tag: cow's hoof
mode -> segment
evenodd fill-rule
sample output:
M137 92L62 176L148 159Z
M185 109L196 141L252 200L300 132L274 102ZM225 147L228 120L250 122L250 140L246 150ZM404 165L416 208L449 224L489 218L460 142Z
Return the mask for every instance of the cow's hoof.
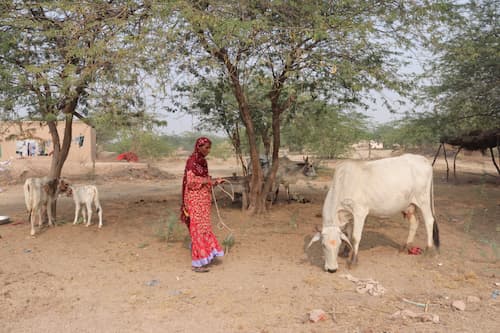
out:
M399 251L400 253L407 252L410 247L408 244L405 244L399 247Z
M348 269L350 269L354 268L357 264L357 258L352 259L352 258L347 261L347 265Z
M423 253L425 256L430 257L436 256L438 254L438 250L434 247L427 247Z
M327 272L332 273L334 273L338 270L336 269L327 269Z

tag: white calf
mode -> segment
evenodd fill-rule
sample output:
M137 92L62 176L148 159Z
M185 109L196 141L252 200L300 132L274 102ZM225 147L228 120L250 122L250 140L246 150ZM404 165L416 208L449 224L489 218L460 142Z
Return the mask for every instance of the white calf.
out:
M41 178L27 178L24 184L24 190L25 202L31 225L31 235L35 235L35 228L34 228L36 216L38 214L38 225L42 226L42 211L45 210L47 211L49 225L53 226L52 204L56 199L59 193L67 190L68 183L63 180L58 178L50 179L46 176Z
M102 226L102 208L99 201L99 197L97 187L93 185L82 185L80 186L70 185L67 195L72 196L75 204L75 215L74 219L73 224L77 223L79 212L81 208L81 204L85 204L87 213L86 215L85 209L82 209L82 214L85 221L86 219L86 224L87 228L91 223L92 211L92 203L94 203L97 212L99 217L99 223L98 227L101 228Z

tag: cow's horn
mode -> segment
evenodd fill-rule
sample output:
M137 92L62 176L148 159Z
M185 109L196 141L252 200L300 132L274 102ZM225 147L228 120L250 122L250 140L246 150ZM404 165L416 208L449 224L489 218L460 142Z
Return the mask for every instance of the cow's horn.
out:
M321 234L322 233L318 232L316 233L315 233L308 245L306 249L307 249L315 242L321 239Z
M348 237L342 232L340 234L341 240L343 240L348 244L351 249L353 249L353 247Z

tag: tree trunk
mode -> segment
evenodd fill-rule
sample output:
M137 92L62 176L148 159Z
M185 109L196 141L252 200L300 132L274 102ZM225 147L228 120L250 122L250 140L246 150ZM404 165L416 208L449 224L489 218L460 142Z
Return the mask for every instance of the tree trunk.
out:
M248 200L248 214L258 214L265 211L265 196L262 192L263 173L259 161L259 155L255 130L246 98L239 80L238 69L231 62L225 49L220 49L215 52L216 57L223 62L228 72L233 90L238 104L239 112L246 129L247 138L249 143L252 168L252 174L249 184L250 190Z
M261 135L263 143L265 156L268 157L270 156L271 148L271 139L268 132L269 132L267 128L265 129L267 130L263 130L262 135Z
M60 137L57 128L57 121L48 121L49 131L51 135L53 144L53 153L51 162L51 166L48 177L51 178L60 178L64 164L67 158L71 144L72 138L72 124L73 118L72 114L66 114L64 133L62 145L60 143ZM54 223L56 221L57 211L57 199L56 197L52 204L52 215L54 219Z
M247 176L248 172L246 164L244 160L243 159L243 154L241 148L241 140L240 136L239 127L237 123L232 133L229 133L229 131L226 131L231 140L233 147L235 150L236 158L238 163L241 163L243 176Z

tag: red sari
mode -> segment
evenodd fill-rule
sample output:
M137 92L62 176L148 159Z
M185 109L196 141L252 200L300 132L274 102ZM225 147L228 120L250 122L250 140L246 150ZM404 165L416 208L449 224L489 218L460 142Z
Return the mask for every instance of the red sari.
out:
M211 206L211 190L212 186L208 172L208 166L205 158L197 148L208 142L210 143L209 139L202 137L196 141L194 153L187 159L183 182L183 187L182 192L183 200L181 210L181 221L185 223L188 227L191 235L192 267L199 267L207 265L217 256L221 256L225 255L212 230L210 218ZM209 181L206 185L202 183Z

